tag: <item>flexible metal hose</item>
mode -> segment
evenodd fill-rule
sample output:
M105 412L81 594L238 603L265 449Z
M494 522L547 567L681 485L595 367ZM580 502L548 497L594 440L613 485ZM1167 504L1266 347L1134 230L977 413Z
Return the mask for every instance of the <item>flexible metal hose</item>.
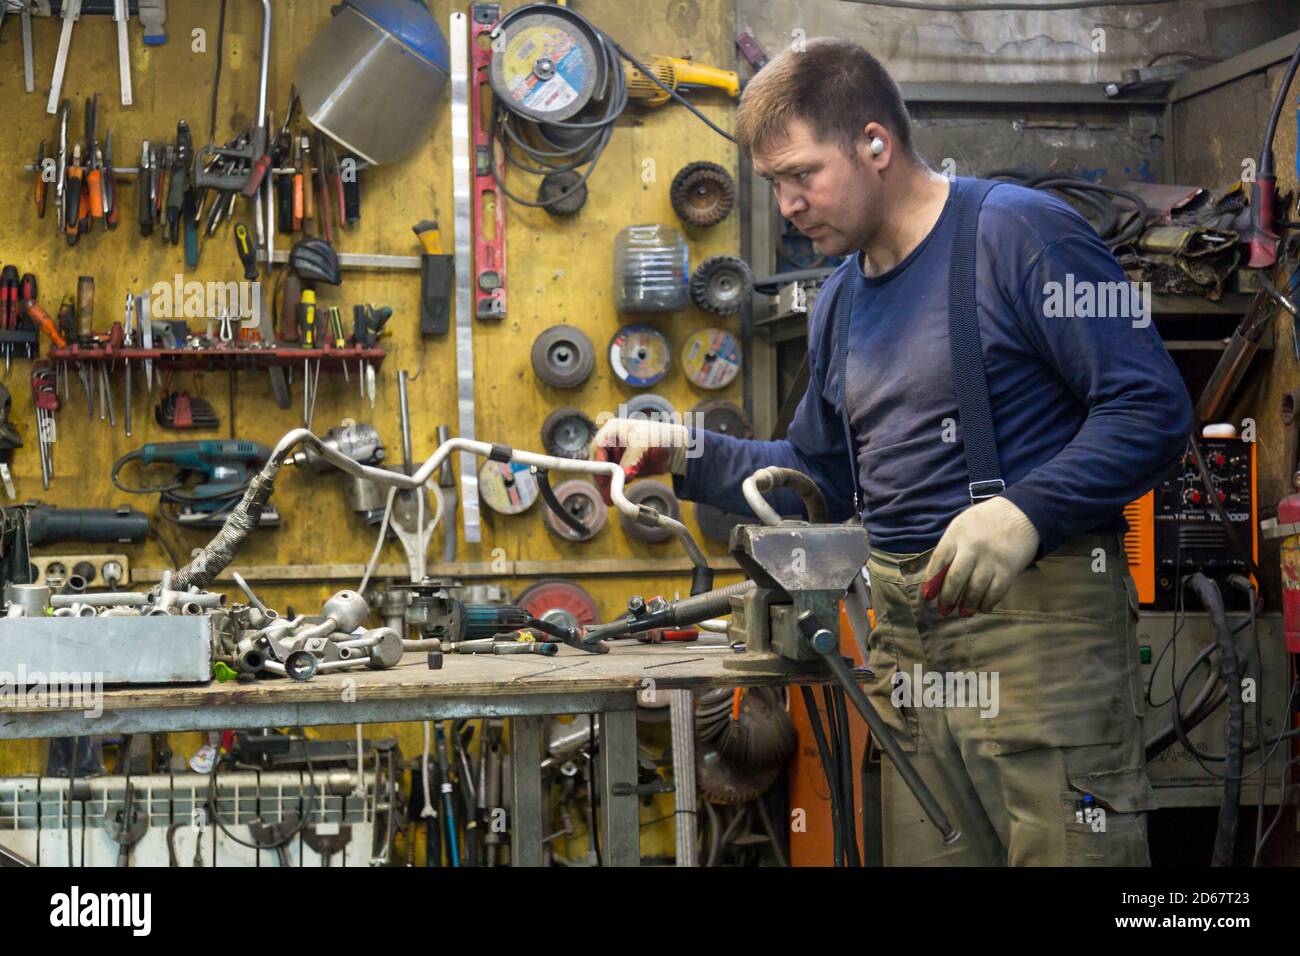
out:
M309 430L300 428L288 432L276 445L263 469L251 479L247 490L212 540L175 576L172 587L180 592L195 587L205 590L230 563L243 542L257 525L261 514L274 489L275 478L295 447L308 444L324 459L346 473L388 487L411 490L421 489L439 470L450 454L460 451L492 459L513 461L543 469L609 476L610 482L609 496L619 511L640 523L669 529L679 540L698 570L709 570L707 559L684 524L645 506L630 501L624 493L625 475L619 463L567 459L461 438L447 440L411 475L362 464L338 451Z

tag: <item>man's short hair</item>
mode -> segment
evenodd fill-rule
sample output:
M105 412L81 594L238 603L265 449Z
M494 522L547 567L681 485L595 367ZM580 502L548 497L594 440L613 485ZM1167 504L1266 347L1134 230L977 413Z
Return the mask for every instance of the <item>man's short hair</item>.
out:
M737 111L735 133L740 144L752 151L766 148L785 140L791 120L800 120L809 125L818 141L834 141L851 156L865 126L875 121L891 132L897 149L910 159L916 156L912 145L910 120L900 89L881 63L865 49L851 41L834 38L818 38L807 41L800 51L792 47L773 58L746 86Z

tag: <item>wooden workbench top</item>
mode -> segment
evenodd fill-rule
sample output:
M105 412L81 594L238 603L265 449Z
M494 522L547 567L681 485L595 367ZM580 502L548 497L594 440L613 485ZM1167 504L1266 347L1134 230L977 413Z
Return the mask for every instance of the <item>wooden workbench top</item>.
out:
M789 675L763 671L738 671L725 669L722 662L738 655L729 648L717 646L614 644L609 654L593 655L563 646L555 657L528 655L445 655L442 669L429 670L424 653L409 652L398 666L385 670L358 669L317 675L307 683L275 678L250 683L216 682L200 686L182 685L104 689L103 709L118 712L135 709L211 707L460 698L488 699L526 695L585 694L647 690L646 679L653 680L657 689L747 686L786 683ZM39 709L19 706L6 709L11 715Z

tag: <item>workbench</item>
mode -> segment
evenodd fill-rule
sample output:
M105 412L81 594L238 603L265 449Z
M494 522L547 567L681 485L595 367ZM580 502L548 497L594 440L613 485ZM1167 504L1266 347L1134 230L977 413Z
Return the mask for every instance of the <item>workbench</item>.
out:
M536 867L543 864L542 718L562 714L596 714L600 724L598 767L605 865L636 866L640 860L636 696L666 692L680 719L693 716L692 690L721 687L771 685L789 682L789 674L724 669L723 661L737 653L727 646L617 644L616 643L609 654L591 655L564 646L554 658L534 655L446 655L441 670L430 670L424 653L409 653L395 668L375 671L364 669L318 675L308 682L274 679L244 683L104 689L101 715L87 718L84 707L9 708L0 713L0 740L270 727L289 727L499 717L511 718L513 796L511 828L511 865ZM687 744L673 748L678 813L694 812L694 734L674 735Z

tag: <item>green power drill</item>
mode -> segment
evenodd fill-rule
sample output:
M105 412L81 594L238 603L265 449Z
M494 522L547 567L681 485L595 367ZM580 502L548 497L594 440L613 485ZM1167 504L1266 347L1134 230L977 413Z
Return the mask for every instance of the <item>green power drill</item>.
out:
M229 513L241 500L254 474L269 460L272 450L254 442L235 439L150 443L118 459L112 470L112 483L121 491L132 494L160 494L160 514L169 520L189 527L216 527L221 525ZM136 460L144 467L171 465L175 470L170 482L144 487L127 487L119 481L121 471ZM266 504L258 527L275 527L281 518L272 505Z

